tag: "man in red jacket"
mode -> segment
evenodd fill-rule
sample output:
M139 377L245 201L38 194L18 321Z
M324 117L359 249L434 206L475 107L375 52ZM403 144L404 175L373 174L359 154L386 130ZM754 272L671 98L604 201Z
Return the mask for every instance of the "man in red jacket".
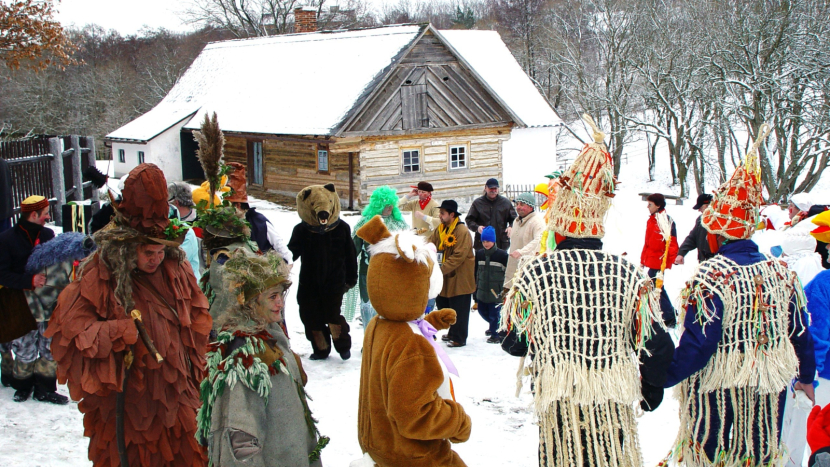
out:
M654 279L664 270L670 269L678 253L676 226L674 222L665 211L666 202L664 196L659 193L653 193L647 197L650 216L646 226L645 241L641 257L641 265L648 269L648 276ZM676 325L676 312L664 288L661 287L660 305L665 325L672 328Z

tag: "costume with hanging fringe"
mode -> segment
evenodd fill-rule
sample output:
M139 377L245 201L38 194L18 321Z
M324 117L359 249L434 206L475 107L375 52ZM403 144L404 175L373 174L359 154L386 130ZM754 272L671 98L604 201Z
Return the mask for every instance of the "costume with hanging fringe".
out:
M812 340L808 333L804 295L797 277L782 262L758 253L758 247L749 239L754 232L762 199L758 160L755 152L768 131L765 125L745 161L716 193L712 202L702 216L702 225L709 233L710 245L717 235L726 238L717 256L702 263L682 293L684 331L669 372L667 387L682 382L676 391L680 405L680 429L675 447L669 456L682 465L693 467L739 467L776 465L786 452L780 441L780 418L787 384L796 376L804 383L811 382L815 369Z
M603 218L610 204L615 184L612 163L602 141L604 136L588 118L594 130L594 143L588 145L560 179L563 183L551 211L551 240L545 252L519 266L502 311L502 330L523 336L528 342L532 360L527 369L533 380L532 389L540 429L539 466L642 466L634 407L642 398L639 365L643 378L662 395L665 369L671 360L673 345L662 324L656 305L651 303L652 282L644 273L631 263L618 256L602 252L600 238L604 235Z

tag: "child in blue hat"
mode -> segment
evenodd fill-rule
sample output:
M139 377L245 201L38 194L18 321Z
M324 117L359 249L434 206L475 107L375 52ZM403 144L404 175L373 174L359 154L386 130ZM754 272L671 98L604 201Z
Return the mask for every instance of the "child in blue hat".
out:
M475 269L477 290L475 296L479 314L489 323L489 329L485 333L489 336L487 343L500 343L503 338L497 331L499 324L499 319L501 302L500 293L503 287L509 254L504 250L496 247L496 231L491 225L482 230L481 239L483 248L476 250L476 256Z

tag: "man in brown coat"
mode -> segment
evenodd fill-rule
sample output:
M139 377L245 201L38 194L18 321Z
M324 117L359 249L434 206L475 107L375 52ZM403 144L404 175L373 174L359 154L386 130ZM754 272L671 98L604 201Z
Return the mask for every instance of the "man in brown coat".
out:
M457 322L451 326L448 333L442 338L449 347L461 347L466 345L472 293L476 291L475 278L475 259L470 232L464 223L460 222L457 203L453 200L446 200L441 203L439 216L441 223L433 232L430 238L430 242L436 245L440 267L444 281L442 291L436 299L436 304L439 309L450 308L456 311L457 317Z

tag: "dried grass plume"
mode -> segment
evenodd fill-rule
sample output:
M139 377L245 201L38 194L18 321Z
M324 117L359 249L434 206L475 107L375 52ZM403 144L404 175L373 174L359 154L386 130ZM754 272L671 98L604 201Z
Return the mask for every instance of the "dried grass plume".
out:
M194 131L194 140L200 145L196 153L205 174L206 179L209 183L210 196L209 198L210 208L213 208L214 202L214 197L220 181L220 171L222 164L224 142L225 142L223 134L219 126L216 113L214 112L211 119L206 112L200 131Z

